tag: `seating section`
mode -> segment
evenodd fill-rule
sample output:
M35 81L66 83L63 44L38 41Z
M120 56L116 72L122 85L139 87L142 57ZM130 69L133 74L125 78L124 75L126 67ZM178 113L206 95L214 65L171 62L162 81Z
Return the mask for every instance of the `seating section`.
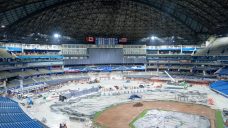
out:
M39 123L36 121L32 119L27 115L23 112L23 110L19 107L18 103L8 98L2 97L0 97L0 128L43 128L43 126Z
M24 79L23 81L23 85L27 85L35 83L35 81L31 78L27 78L29 79Z
M0 72L0 79L4 79L16 76L18 75L15 73L11 73L7 71L2 71L4 72Z
M12 55L5 50L4 49L0 49L0 58L5 58L3 59L8 58L14 58L16 57Z
M224 55L228 55L228 49L227 47L224 51Z
M61 73L65 72L61 69L49 70L45 69L41 69L38 71L31 69L26 69L28 70L21 72L23 71L18 71L14 72L4 71L0 72L0 79L4 79L17 76L25 77L37 75L42 74L50 74L57 73Z
M33 78L38 82L43 82L48 80L43 77L36 77L38 78Z
M47 74L56 73L60 73L65 72L61 69L57 69L51 70L43 69L39 69L40 74Z
M220 93L225 96L228 97L228 81L224 81L220 80L222 81L217 81L211 84L211 86L210 86L212 90L213 90Z
M44 128L36 122L34 121L26 121L26 122L12 123L8 123L0 124L0 128Z
M20 85L20 81L17 79L13 79L15 80L8 81L7 86L9 88L15 87Z
M41 74L37 71L32 69L29 69L23 72L17 72L18 75L24 77L29 76Z
M228 66L226 67L224 67L215 72L215 74L222 75L228 75Z
M88 76L86 75L82 75L84 74L76 76L74 75L62 75L58 74L60 75L45 76L29 78L23 80L23 84L25 88L26 87L33 86L33 84L37 84L43 82L44 82L49 85L54 85L59 83L63 83L71 80L84 79L88 79ZM6 83L8 89L16 89L20 88L20 83L19 79L14 79L9 81L8 80L7 85ZM0 89L0 91L4 92L4 89Z
M42 74L48 74L50 71L46 69L39 69L39 72Z
M222 45L220 46L211 46L201 50L197 51L198 52L194 55L203 56L216 56L214 55L221 56L227 56L228 54L228 49L226 48L227 46Z
M51 73L61 73L65 71L62 70L50 70Z

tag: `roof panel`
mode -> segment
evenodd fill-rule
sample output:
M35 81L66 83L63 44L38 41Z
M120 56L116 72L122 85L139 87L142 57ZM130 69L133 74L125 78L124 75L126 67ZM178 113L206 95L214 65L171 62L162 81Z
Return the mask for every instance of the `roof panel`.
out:
M112 0L80 0L76 1L70 0L23 0L11 1L5 0L0 3L0 23L5 24L12 28L23 26L28 26L24 24L29 24L31 28L24 28L28 32L32 32L28 29L35 30L39 30L32 23L40 24L45 28L53 24L53 27L58 27L63 29L63 31L70 31L69 35L84 35L90 33L84 31L89 28L95 28L91 33L97 33L97 34L109 32L111 34L116 33L114 32L128 31L128 35L139 37L148 35L151 29L156 30L159 34L168 36L172 33L177 34L172 32L171 25L180 25L178 26L173 26L179 33L181 35L192 33L212 33L214 28L218 25L227 25L228 13L228 0L118 0L120 1ZM159 22L154 21L151 19L151 14L145 13L148 8L152 8L154 14ZM79 32L73 33L73 28L78 29ZM113 26L116 27L109 31L108 29ZM166 20L167 15L171 20ZM62 23L58 26L61 21L67 23ZM23 28L17 28L19 30L23 30ZM141 10L141 14L137 12ZM140 32L136 32L137 28ZM120 15L121 11L125 13L121 14ZM128 10L134 8L129 12ZM136 25L140 26L138 29ZM56 28L52 28L54 31ZM54 13L56 11L59 13ZM86 27L83 23L87 25ZM41 22L45 21L45 23ZM82 14L75 14L80 13Z

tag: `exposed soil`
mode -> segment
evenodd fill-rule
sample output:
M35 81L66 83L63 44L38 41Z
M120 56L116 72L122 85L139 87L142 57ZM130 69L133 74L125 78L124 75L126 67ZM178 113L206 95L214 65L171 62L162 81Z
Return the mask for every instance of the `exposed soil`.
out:
M216 128L215 123L215 110L212 109L206 106L200 105L191 104L175 102L163 101L153 101L149 102L145 101L146 102L140 102L144 105L141 107L134 107L132 106L136 103L130 103L118 105L109 109L104 111L100 116L96 118L95 122L102 126L110 128L129 128L129 125L134 118L135 118L142 112L146 109L159 109L169 111L174 111L186 113L199 115L207 117L210 121L211 125L211 128Z

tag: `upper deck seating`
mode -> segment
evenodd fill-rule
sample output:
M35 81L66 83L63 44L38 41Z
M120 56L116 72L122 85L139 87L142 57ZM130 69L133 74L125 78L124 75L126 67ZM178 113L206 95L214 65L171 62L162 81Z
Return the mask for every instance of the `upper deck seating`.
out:
M219 70L215 72L215 74L222 75L228 75L228 66L226 67L220 68Z

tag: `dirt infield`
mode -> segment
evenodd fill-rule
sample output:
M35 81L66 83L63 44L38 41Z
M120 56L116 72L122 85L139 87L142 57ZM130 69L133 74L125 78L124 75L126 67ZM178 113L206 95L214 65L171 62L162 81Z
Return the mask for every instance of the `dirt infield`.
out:
M208 107L200 105L190 104L176 102L162 101L154 101L148 102L150 101L146 102L140 102L144 104L143 105L142 107L134 107L132 106L136 103L130 103L118 105L107 110L106 110L98 116L95 120L95 122L102 126L110 128L129 128L129 125L131 121L135 118L142 112L146 109L157 109L173 111L182 112L186 113L199 115L207 117L210 121L211 125L211 128L216 128L215 123L215 110L211 109Z

